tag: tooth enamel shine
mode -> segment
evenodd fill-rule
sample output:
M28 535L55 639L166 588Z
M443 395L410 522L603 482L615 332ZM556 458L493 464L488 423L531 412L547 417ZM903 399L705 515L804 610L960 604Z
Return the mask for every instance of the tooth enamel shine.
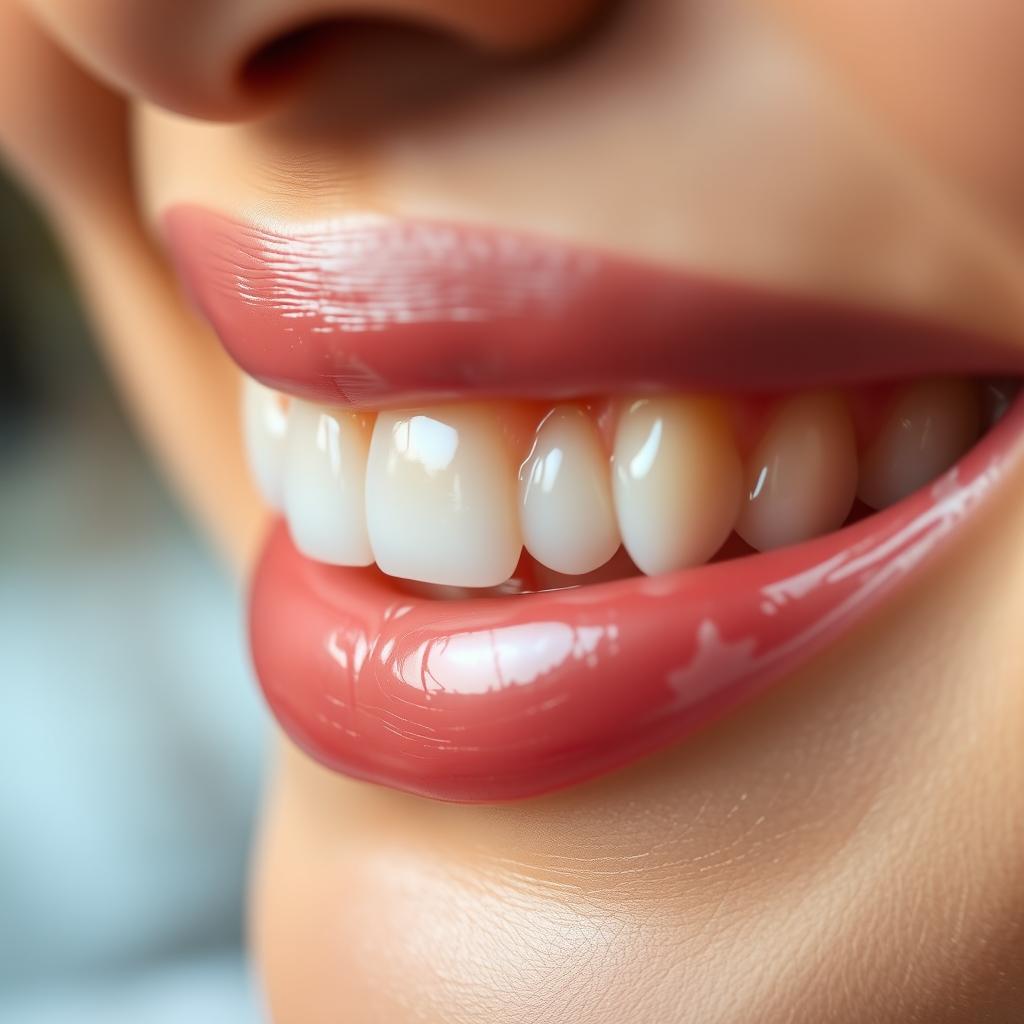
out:
M608 459L590 416L577 407L562 406L553 410L540 424L531 453L520 471L520 517L526 549L541 563L556 572L572 575L588 573L601 567L615 554L620 542L612 501Z
M264 498L275 510L283 507L284 467L288 430L288 412L281 395L246 376L243 380L242 405L244 439L251 471L258 487Z
M623 543L636 565L647 574L661 573L703 563L719 549L732 531L740 504L743 468L722 406L713 399L683 397L640 399L631 403L622 412L616 436L613 456L615 501Z
M516 510L516 471L501 423L500 410L478 405L454 405L423 410L379 413L370 447L366 485L366 511L372 551L381 571L408 579L453 586L494 587L511 577L520 556L522 541Z
M372 419L365 414L326 408L296 399L291 406L284 478L284 507L295 546L310 558L330 564L354 566L369 566L374 560L367 529L365 505L365 483Z
M545 589L642 572L651 576L699 565L715 557L734 531L755 550L764 551L805 541L844 525L857 493L867 506L882 510L940 475L962 456L984 430L983 388L978 381L941 379L901 385L859 454L848 400L836 393L804 393L779 401L744 459L736 435L750 433L751 411L724 399L692 395L650 396L592 407L568 402L544 409L530 402L461 403L376 414L287 399L250 380L244 391L245 440L253 472L268 501L284 510L295 546L314 561L345 566L377 565L385 574L462 593L512 582L524 544L532 558L531 587Z

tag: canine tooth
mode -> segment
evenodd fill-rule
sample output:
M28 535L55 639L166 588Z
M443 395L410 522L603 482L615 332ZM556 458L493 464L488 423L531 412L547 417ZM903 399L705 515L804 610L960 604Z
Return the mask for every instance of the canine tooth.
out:
M245 377L243 381L242 409L243 413L243 432L250 470L265 500L277 510L283 506L283 493L285 450L287 443L289 415L282 396L251 378Z
M367 529L365 506L365 479L372 421L365 414L326 408L296 399L291 406L284 476L284 506L292 537L297 548L310 558L335 565L364 566L373 562Z
M778 410L770 426L746 462L747 497L736 530L753 548L763 551L806 540L839 528L850 513L857 486L857 456L855 435L849 413L842 398L824 392L791 398Z
M742 466L724 409L716 400L700 397L645 398L632 402L622 413L616 433L613 458L613 481L615 505L624 546L640 570L650 575L704 563L717 551L732 531L742 496Z
M879 433L862 458L858 494L864 503L875 509L881 509L900 500L936 478L953 465L976 441L982 430L982 407L977 385L965 379L944 378L917 382L906 387L899 393Z
M612 501L607 455L589 415L572 405L553 409L540 425L531 452L520 472L520 518L525 546L537 561L559 573L578 575L591 572L608 561L619 547L619 537Z
M380 413L372 434L366 481L366 505L371 547L379 567L387 574L423 582L466 587L491 587L504 582L515 570L523 546L516 511L516 470L498 410L467 404Z

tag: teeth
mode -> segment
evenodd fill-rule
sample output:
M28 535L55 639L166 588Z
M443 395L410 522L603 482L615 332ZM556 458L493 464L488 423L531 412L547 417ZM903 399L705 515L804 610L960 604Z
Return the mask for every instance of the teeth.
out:
M243 431L250 467L258 487L268 503L278 510L282 507L285 451L288 431L288 412L281 395L246 377L243 381Z
M415 411L379 413L371 441L366 484L366 507L372 553L383 572L403 578L445 585L480 587L497 586L513 574L521 552L521 537L516 515L516 472L498 410L468 404Z
M574 575L589 573L605 564L619 548L619 536L612 503L607 456L590 416L576 407L564 406L555 409L544 419L537 433L533 448L520 473L520 518L525 546L532 556L543 565L559 573Z
M976 441L982 429L982 407L977 385L964 379L934 379L916 383L903 389L897 398L880 432L862 458L858 494L862 501L872 508L881 509L902 499L939 476L953 465Z
M780 548L835 530L844 524L856 498L880 510L942 475L1014 399L1018 382L933 379L901 387L872 443L859 459L853 418L844 398L828 393L797 395L777 404L759 441L744 460L735 438L759 420L763 402L748 406L694 395L656 396L600 406L616 419L571 403L540 411L533 403L456 404L375 414L290 400L247 378L243 394L244 434L253 473L268 503L284 511L296 548L316 562L346 566L377 565L386 574L472 596L491 588L543 589L643 573L655 575L702 564L712 558ZM532 558L518 565L524 544Z
M347 411L327 409L296 399L290 409L284 480L284 507L295 546L310 558L335 565L366 566L374 561L367 530L364 489L372 420L365 415Z
M826 394L811 394L789 400L779 409L765 434L746 462L747 498L736 530L749 545L763 551L803 541L839 528L850 513L857 485L857 455L854 428L844 402L839 397Z
M734 527L742 492L742 467L723 408L712 399L686 397L636 400L624 410L618 426L613 453L615 503L624 546L642 572L654 574L699 564L711 557L725 541Z

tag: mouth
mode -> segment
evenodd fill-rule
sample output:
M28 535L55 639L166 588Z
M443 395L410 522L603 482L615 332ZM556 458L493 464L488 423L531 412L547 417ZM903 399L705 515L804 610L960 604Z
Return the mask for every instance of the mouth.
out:
M943 555L999 491L1024 455L1024 402L1017 398L1022 356L1007 345L907 317L772 293L544 240L477 228L364 216L289 228L239 223L191 206L168 213L165 233L185 287L246 374L245 431L253 471L268 501L281 511L253 578L249 627L254 664L268 703L287 734L316 761L347 775L437 799L486 803L532 796L593 778L678 741L786 677L856 628Z

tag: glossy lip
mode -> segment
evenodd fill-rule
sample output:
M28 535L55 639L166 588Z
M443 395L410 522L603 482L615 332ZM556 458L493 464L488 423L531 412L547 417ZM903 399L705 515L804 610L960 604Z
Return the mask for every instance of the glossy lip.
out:
M164 216L164 235L183 285L243 371L273 388L310 399L375 408L465 398L551 398L661 391L762 392L903 378L923 373L993 374L1020 370L1020 352L993 339L909 317L769 291L526 235L470 226L362 215L284 228L236 221L194 206L176 206Z
M926 570L990 501L1024 456L1024 399L1020 399L993 430L945 477L886 511L807 544L667 575L522 596L443 602L415 598L374 569L341 569L313 563L296 552L282 523L276 524L252 581L250 632L255 667L270 705L286 732L318 762L348 775L438 799L486 803L532 796L594 777L672 743L785 677L859 624L890 595ZM1020 373L1021 354L994 342L896 316L787 297L537 240L480 229L364 217L277 232L185 206L167 215L167 238L186 287L245 371L275 388L320 400L378 406L454 398L535 397L661 390L768 391L932 373Z

